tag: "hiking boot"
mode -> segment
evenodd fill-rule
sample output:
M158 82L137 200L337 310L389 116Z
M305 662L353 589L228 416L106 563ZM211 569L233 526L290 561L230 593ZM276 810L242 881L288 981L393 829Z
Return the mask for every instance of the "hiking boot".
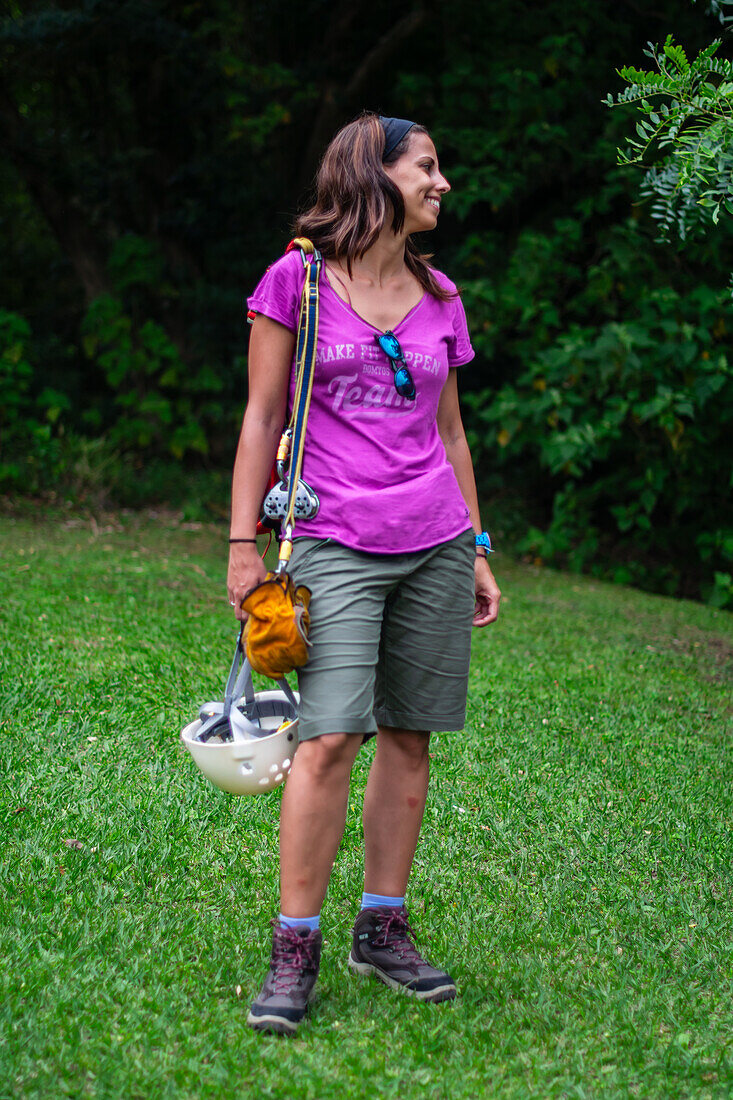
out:
M306 928L290 928L275 924L270 969L261 991L253 1003L246 1023L255 1029L289 1035L294 1034L305 1013L318 976L322 941L321 931L317 930L311 932Z
M400 909L385 907L363 909L356 920L353 931L353 944L348 961L349 966L358 973L365 974L373 973L391 988L401 989L423 1001L436 1002L454 999L457 987L448 974L433 967L420 955L413 942L415 935L408 922L407 911L404 906Z

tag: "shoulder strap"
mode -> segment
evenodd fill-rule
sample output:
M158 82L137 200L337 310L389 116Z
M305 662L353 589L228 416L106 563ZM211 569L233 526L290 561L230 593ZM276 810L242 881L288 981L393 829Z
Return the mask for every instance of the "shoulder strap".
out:
M306 272L306 276L302 292L296 350L296 386L290 427L292 432L287 511L283 524L283 538L281 542L278 571L284 570L292 552L292 533L295 522L294 510L297 490L302 471L305 436L314 377L319 317L319 280L322 261L322 255L307 238L297 238L288 245L288 251L299 247Z

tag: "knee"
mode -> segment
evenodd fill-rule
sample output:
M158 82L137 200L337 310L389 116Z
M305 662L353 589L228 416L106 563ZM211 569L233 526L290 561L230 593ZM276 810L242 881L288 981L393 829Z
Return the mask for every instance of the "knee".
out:
M400 761L400 766L418 769L422 768L428 761L430 736L429 732L413 731L399 731L382 729L378 740L387 750L391 756Z
M306 767L314 780L322 782L334 776L339 776L344 772L349 772L353 762L354 736L347 734L327 734L301 743L297 753L301 767Z

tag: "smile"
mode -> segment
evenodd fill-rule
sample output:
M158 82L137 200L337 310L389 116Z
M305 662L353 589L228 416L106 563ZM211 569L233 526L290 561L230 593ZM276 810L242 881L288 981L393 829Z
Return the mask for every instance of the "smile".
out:
M433 206L436 211L440 211L440 200L436 199L432 197L426 197L426 201Z

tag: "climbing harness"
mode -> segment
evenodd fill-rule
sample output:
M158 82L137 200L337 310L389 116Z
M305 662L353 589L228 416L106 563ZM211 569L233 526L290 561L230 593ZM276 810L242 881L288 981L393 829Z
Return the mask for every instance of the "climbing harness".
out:
M253 670L274 679L306 663L308 655L309 610L310 590L304 586L296 587L287 570L293 547L293 529L297 519L313 518L320 508L316 492L302 480L304 445L314 377L319 317L319 279L323 256L307 238L296 238L287 249L299 248L306 273L301 299L296 349L296 385L290 422L281 438L275 465L281 481L270 490L263 504L263 511L268 520L279 520L282 529L277 569L267 573L264 581L246 593L241 607L249 614L243 631L247 658Z
M296 519L313 517L320 507L317 495L301 478L306 427L313 384L319 314L319 275L323 257L308 239L298 237L287 249L300 248L306 273L302 296L296 348L296 386L291 420L280 441L275 469L279 480L268 493L263 508L265 518L282 526L283 533L277 569L267 573L264 581L247 592L241 604L249 616L238 634L236 649L226 685L224 701L203 704L197 719L184 728L180 736L202 773L221 789L236 794L258 794L280 785L290 769L298 742L298 698L285 679L285 674L307 662L310 589L296 585L287 571ZM255 693L252 684L252 669L277 681L279 689Z
M263 521L271 525L280 521L285 541L290 541L295 520L314 518L319 509L319 500L315 491L301 479L306 429L313 384L320 306L319 283L322 255L307 238L295 238L286 251L299 247L306 274L302 293L296 351L296 386L290 423L281 436L276 459L276 471L280 480L270 489L263 503Z

